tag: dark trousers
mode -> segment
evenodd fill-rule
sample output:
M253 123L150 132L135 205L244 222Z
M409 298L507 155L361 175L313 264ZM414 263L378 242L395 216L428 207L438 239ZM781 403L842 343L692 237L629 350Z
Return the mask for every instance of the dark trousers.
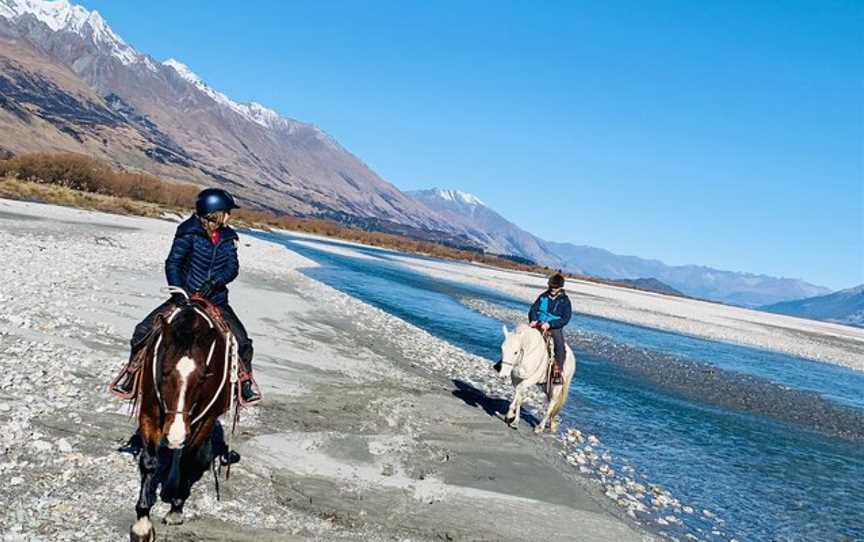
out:
M563 332L563 328L554 329L550 327L549 332L553 340L555 361L559 368L563 370L564 363L566 355L565 340Z
M250 371L254 351L251 340L245 328L229 304L219 305L223 318L238 341L238 353L241 360ZM171 301L167 300L160 305L145 317L135 328L130 342L132 355L142 346L152 329L157 316L166 312L174 305Z

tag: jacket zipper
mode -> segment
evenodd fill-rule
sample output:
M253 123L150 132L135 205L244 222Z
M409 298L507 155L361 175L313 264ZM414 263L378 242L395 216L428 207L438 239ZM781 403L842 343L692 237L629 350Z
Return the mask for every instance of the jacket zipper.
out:
M212 272L215 261L216 251L219 245L222 243L223 239L220 238L216 245L213 245L212 250L211 257L211 261L210 265L208 269L208 280L212 279Z

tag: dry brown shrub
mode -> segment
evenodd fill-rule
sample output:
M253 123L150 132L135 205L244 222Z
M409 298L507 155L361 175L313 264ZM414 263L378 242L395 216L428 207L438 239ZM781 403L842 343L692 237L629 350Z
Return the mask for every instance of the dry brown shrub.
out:
M174 207L191 205L199 189L193 186L168 183L147 174L132 172L115 171L107 164L86 156L69 153L35 153L18 156L7 160L0 160L0 176L11 177L37 183L54 185L80 191L126 198Z

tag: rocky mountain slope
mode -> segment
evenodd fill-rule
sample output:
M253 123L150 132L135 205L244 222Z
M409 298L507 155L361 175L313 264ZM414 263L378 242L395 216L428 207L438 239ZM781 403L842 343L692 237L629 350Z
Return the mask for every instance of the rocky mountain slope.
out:
M477 196L462 191L437 188L426 190L410 191L406 193L445 218L449 223L462 229L470 237L484 247L486 251L498 254L519 256L545 265L559 266L564 264L554 253L547 249L543 241L520 228L483 203Z
M333 218L356 225L469 245L467 238L457 236L448 223L389 184L317 126L289 119L257 103L238 103L214 89L181 62L173 59L161 63L131 47L117 35L99 14L63 0L0 0L0 129L16 137L3 137L0 144L15 152L42 150L71 150L107 158L120 166L145 170L169 178L203 184L218 184L237 192L241 198L260 207L301 215Z
M619 255L600 248L548 241L538 238L517 226L487 206L477 196L456 190L434 189L408 192L413 197L446 218L449 222L464 229L465 233L492 252L515 255L533 260L541 264L574 272L613 280L632 281L651 279L658 281L657 288L667 288L690 296L750 307L799 298L825 294L831 290L799 280L720 270L696 265L670 266L660 261Z
M788 301L761 307L765 311L819 320L833 321L857 326L864 327L864 284L855 287L835 292L831 294L803 299Z

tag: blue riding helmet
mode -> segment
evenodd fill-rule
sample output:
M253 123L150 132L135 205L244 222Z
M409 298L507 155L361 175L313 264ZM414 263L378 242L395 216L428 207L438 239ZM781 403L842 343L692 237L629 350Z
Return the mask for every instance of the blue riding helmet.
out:
M216 211L229 211L233 209L239 208L234 199L228 192L222 189L214 188L209 188L200 192L197 197L196 204L196 214L202 218Z

